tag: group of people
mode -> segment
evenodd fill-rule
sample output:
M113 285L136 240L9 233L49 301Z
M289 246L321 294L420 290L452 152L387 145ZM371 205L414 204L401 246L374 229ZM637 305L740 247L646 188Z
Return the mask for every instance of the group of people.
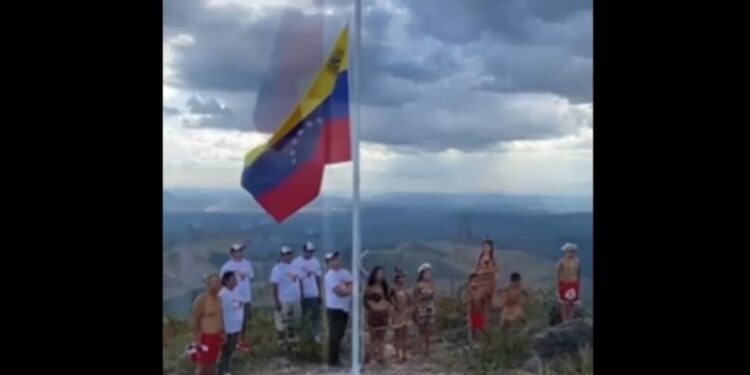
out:
M410 291L406 283L406 275L402 269L396 268L393 288L389 288L384 268L377 266L370 273L363 297L369 337L365 358L365 364L374 359L381 363L385 361L386 334L389 329L393 329L394 345L398 362L407 360L407 327L412 322L416 325L419 335L419 346L424 357L430 358L430 341L436 313L435 304L435 286L432 280L432 266L428 263L424 263L417 270L416 285ZM485 239L473 273L468 276L468 287L465 298L471 335L474 339L486 331L495 296L500 297L500 329L506 331L510 329L523 327L526 323L523 306L528 294L521 284L521 275L517 272L511 273L508 287L498 289L496 284L497 276L502 269L494 254L494 243L489 239ZM573 319L576 307L580 302L581 267L577 255L577 245L567 242L561 249L565 254L557 264L558 298L561 308L563 323Z
M487 329L488 314L492 311L493 299L497 294L500 298L500 329L505 330L524 326L526 322L523 306L529 293L522 287L521 276L518 272L513 272L510 276L510 282L508 286L500 289L496 289L496 277L501 271L500 263L495 260L494 253L494 243L486 238L482 245L482 249L476 263L475 272L469 275L469 287L466 295L472 339L476 337ZM565 243L561 249L565 254L558 262L556 268L557 290L557 299L561 308L562 322L567 322L574 319L576 309L581 300L581 265L577 256L578 246L572 243Z
M273 290L274 318L278 338L286 343L298 340L297 329L302 321L309 322L309 332L317 343L322 341L321 319L320 314L324 302L328 326L328 365L339 366L340 345L345 333L352 304L353 280L351 273L342 267L339 252L328 253L325 257L327 271L324 277L320 262L315 256L314 243L308 242L302 246L302 254L295 258L292 247L282 246L279 261L273 268L269 280ZM194 342L189 349L198 374L229 374L229 362L235 350L250 351L250 346L245 334L252 307L251 281L255 275L252 265L244 256L245 246L234 245L229 249L230 259L221 269L220 273L206 277L207 290L196 298L193 308L192 321L194 332ZM428 359L430 355L430 342L436 315L436 287L432 277L432 267L428 262L418 266L415 285L411 289L407 284L407 275L403 269L396 268L392 288L388 284L385 270L380 266L375 266L369 274L362 296L368 337L365 353L365 364L375 360L381 363L385 362L386 336L392 329L397 360L401 362L408 360L408 328L412 323L418 328L420 352ZM495 295L501 297L500 326L504 329L526 324L526 320L522 305L528 294L521 285L521 275L515 271L510 277L510 284L505 288L497 289L496 280L502 269L494 254L494 244L490 239L485 239L473 273L469 274L466 301L468 309L468 319L473 339L486 331L488 319ZM580 298L581 267L577 257L577 246L567 242L562 248L565 254L557 264L558 297L564 322L572 320Z
M384 269L380 266L374 267L370 273L363 295L363 303L366 313L366 320L369 338L365 353L365 365L373 359L381 363L385 362L385 348L387 331L392 328L394 339L394 346L399 363L407 360L407 348L408 326L413 321L419 332L419 345L423 354L429 358L430 337L435 320L435 300L436 288L432 278L432 266L428 263L423 263L418 269L416 283L413 290L409 289L405 272L399 268L395 268L394 284L393 288L389 288Z
M254 270L249 260L245 259L244 254L245 246L236 244L229 249L230 260L223 266L219 275L211 274L206 277L207 290L196 298L193 305L191 323L194 334L193 342L188 349L191 358L196 364L196 374L229 374L229 362L236 348L246 352L250 352L250 346L246 336L247 324L251 316L252 296L251 280L254 276Z
M351 273L341 267L338 251L325 255L328 270L322 281L322 268L320 262L314 255L316 250L313 243L308 242L302 246L302 255L295 258L293 248L284 245L280 252L280 261L272 269L269 281L273 289L274 321L279 340L285 342L295 342L298 338L296 330L300 326L301 318L310 323L310 329L314 340L321 343L322 337L320 318L322 296L324 292L329 332L329 364L339 365L340 344L345 332L351 307L351 298L353 281ZM255 274L252 264L244 255L245 246L236 244L229 249L230 259L223 266L219 274L211 274L206 277L206 290L197 297L193 304L191 324L194 332L193 342L187 350L196 366L196 375L229 375L230 361L235 350L250 351L250 344L246 334L252 310L252 292L251 281Z

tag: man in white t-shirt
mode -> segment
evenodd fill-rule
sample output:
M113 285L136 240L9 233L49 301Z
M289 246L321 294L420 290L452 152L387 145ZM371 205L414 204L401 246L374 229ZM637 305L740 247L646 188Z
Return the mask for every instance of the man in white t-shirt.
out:
M223 265L220 272L221 275L228 271L233 271L238 282L237 291L243 300L243 320L238 347L242 350L247 352L251 349L246 335L247 325L251 317L251 310L252 296L251 281L254 276L254 270L250 261L244 258L245 245L235 244L229 250L230 256L230 260Z
M225 375L229 374L229 366L232 355L238 343L241 333L244 311L244 297L239 293L237 277L233 271L227 271L222 274L222 283L223 287L219 293L219 296L222 300L222 312L224 325L226 336L226 340L223 345L218 368L220 375Z
M352 300L352 288L353 278L349 271L342 269L338 251L326 255L326 259L328 270L324 279L325 298L327 317L329 328L329 353L328 364L332 366L339 366L340 344L345 332Z
M274 266L271 272L270 280L273 290L272 296L275 304L275 326L281 340L289 339L294 337L294 327L298 325L301 312L301 293L300 282L301 276L299 271L293 263L293 251L291 247L287 246L283 246L281 250L281 261Z
M301 279L300 284L302 291L302 299L301 304L303 317L310 323L313 336L318 343L320 340L320 335L321 283L322 269L319 260L314 255L316 250L312 242L308 242L302 246L303 254L295 259L293 263L297 268L301 274Z

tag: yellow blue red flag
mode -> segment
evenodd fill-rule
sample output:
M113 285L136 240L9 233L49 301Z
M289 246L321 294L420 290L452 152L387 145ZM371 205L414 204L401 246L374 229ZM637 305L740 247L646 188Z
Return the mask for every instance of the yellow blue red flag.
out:
M266 143L248 152L245 158L241 184L270 215L278 222L282 222L316 198L320 192L325 165L351 160L351 142L350 133L348 71L349 66L348 37L348 28L344 28L339 36L325 65L319 72L314 82L306 94L283 123Z

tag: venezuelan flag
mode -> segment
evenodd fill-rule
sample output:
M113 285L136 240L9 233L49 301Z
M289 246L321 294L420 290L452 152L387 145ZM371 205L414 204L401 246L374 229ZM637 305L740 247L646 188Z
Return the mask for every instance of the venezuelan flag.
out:
M336 42L327 62L306 94L281 126L266 143L248 152L245 158L241 184L270 215L278 222L282 222L316 198L320 192L325 165L343 162L351 160L351 148L349 110L348 67L348 28L344 28Z

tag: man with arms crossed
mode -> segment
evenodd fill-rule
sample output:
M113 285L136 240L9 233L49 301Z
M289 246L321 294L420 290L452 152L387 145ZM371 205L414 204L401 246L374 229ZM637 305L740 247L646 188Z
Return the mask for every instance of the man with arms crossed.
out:
M302 290L302 313L304 317L311 325L313 336L316 342L320 342L320 336L321 282L322 270L319 260L314 256L315 252L315 248L313 242L307 242L302 248L303 254L295 259L294 263L301 275L300 285Z
M238 281L237 291L243 300L243 318L241 330L238 343L238 348L245 352L249 352L250 345L246 335L246 331L251 315L251 304L252 300L251 281L254 276L254 270L250 261L245 259L244 252L246 246L238 244L233 244L229 251L230 255L230 260L225 263L221 269L220 274L221 275L228 271L233 271Z
M324 283L325 292L327 317L329 328L329 353L328 364L332 366L340 366L339 354L341 341L345 332L349 313L351 306L351 299L353 278L349 271L342 269L338 251L326 255L326 261L329 269L325 276Z
M296 327L301 314L300 310L301 306L300 273L296 266L292 263L293 257L293 251L291 247L287 246L283 246L281 250L281 261L274 266L271 272L270 280L273 290L272 296L275 304L275 324L277 332L281 341L286 341L290 339L295 339L295 334L293 329Z
M219 294L222 300L223 320L226 333L226 339L223 345L219 363L219 375L230 375L229 370L230 360L239 340L243 319L243 312L244 298L238 293L237 284L237 279L233 271L228 271L222 274L222 281L223 287Z

